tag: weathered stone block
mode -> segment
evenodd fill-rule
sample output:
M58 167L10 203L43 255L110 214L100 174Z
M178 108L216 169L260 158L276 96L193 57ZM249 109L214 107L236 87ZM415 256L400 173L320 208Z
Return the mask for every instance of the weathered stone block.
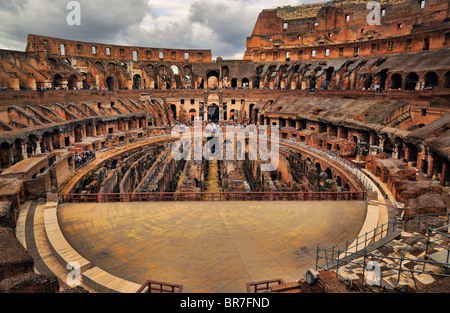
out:
M28 273L20 275L7 279L3 280L0 284L0 293L56 293L59 289L59 283L56 277L36 274L32 273Z
M310 269L306 272L305 276L305 280L309 285L313 285L314 284L317 282L318 274L315 270L311 269Z
M22 274L27 273L33 272L34 261L30 255L20 243L14 235L14 231L10 228L0 228L0 281Z

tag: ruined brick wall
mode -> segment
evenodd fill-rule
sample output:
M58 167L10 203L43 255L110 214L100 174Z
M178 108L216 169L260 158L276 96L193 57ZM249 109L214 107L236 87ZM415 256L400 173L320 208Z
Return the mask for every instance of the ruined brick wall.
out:
M313 59L320 56L330 58L364 56L418 51L448 47L449 43L444 34L449 31L448 12L449 5L447 0L427 0L423 2L415 0L379 1L382 10L381 25L368 25L367 18L370 11L367 7L368 1L360 1L346 0L304 5L293 7L288 6L262 11L259 16L251 36L247 38L247 48L244 59L256 62L279 61L292 61Z
M211 50L199 49L172 49L154 48L136 47L122 46L76 41L59 38L55 38L35 35L29 35L27 42L26 52L41 53L45 55L58 55L88 57L96 57L106 59L119 59L127 61L151 61L190 62L205 62L207 63L212 61ZM136 59L134 57L133 52L137 52ZM61 50L61 45L64 45L64 51ZM185 53L188 53L188 59L185 58ZM160 52L164 53L160 59ZM93 47L95 47L95 54L93 48Z

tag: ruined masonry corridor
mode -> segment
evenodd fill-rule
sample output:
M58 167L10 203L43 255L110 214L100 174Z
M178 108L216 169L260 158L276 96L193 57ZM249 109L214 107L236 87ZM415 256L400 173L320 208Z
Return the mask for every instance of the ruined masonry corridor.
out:
M208 173L207 182L206 192L213 192L211 193L221 192L219 174L219 167L218 162L216 159L209 161L209 169Z

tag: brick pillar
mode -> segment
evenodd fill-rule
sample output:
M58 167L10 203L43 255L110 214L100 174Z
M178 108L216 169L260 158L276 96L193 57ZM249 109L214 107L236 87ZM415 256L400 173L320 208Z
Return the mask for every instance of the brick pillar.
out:
M450 179L448 179L450 175L449 176L450 172L449 170L448 163L445 161L443 161L440 184L443 186L445 186L446 182Z

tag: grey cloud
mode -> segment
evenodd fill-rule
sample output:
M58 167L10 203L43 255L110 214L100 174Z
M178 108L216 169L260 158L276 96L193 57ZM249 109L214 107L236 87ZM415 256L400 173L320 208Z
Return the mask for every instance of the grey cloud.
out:
M78 0L81 5L81 26L69 26L66 22L66 17L69 12L66 7L69 0L0 0L0 48L19 50L25 50L27 34L33 34L77 40L104 43L166 48L194 49L196 48L211 49L214 55L230 58L245 51L246 37L251 34L258 15L262 9L280 6L287 4L296 4L294 0L285 2L280 0L228 0L224 1L214 0L196 0L190 7L187 17L181 18L174 17L174 21L159 29L156 22L153 26L142 27L143 22L157 21L158 15L147 0ZM300 2L319 2L316 0L305 0Z

